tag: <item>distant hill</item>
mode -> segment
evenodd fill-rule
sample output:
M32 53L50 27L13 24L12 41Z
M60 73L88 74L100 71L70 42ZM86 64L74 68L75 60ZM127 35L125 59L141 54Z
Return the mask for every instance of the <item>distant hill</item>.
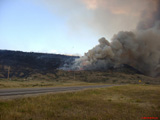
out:
M30 74L39 73L43 74L50 73L54 73L56 69L62 66L67 62L73 62L75 58L78 58L78 56L71 56L56 54L39 53L29 52L13 51L7 50L0 50L0 78L6 78L8 75L8 71L10 76L11 77L26 77L32 75Z
M65 64L65 66L70 66L68 65L72 64L75 59L76 58L80 58L77 56L71 56L56 54L39 53L29 52L14 51L6 50L0 50L0 78L7 78L8 76L8 71L9 73L9 77L12 78L16 77L21 78L26 78L38 73L41 74L46 75L47 73L51 73L57 76L57 74L56 73L58 68L62 68ZM106 71L107 70L101 70L104 72L111 71L115 73L120 72L120 73L131 74L142 74L142 73L130 66L125 64L115 68L111 68Z

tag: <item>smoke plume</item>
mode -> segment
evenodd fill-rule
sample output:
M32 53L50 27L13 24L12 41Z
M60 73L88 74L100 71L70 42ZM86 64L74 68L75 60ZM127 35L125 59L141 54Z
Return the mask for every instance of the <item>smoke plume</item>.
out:
M75 62L72 66L71 69L78 70L82 69L85 70L102 70L102 69L106 70L111 67L115 67L119 66L123 64L127 64L137 69L143 73L147 75L154 76L159 76L160 74L160 0L148 0L148 7L151 3L155 6L153 7L149 7L149 9L144 10L141 15L140 20L135 30L131 31L121 31L113 36L110 42L104 38L99 39L99 44L90 50L83 56L80 58L75 60ZM96 8L96 3L92 4L94 5L90 5L90 8Z

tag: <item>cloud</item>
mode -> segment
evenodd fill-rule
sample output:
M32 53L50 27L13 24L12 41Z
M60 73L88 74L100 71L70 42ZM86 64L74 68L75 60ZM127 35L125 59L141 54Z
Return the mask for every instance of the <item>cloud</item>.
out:
M43 5L46 5L48 9L49 9L55 14L59 16L63 19L68 23L68 29L73 31L71 32L76 32L83 31L83 29L89 28L90 30L98 33L99 35L104 36L110 39L114 34L121 30L130 30L135 29L138 22L141 17L141 13L146 9L148 9L148 5L150 0L66 0L68 1L62 0L40 0L43 1ZM150 8L154 8L154 4L150 4Z

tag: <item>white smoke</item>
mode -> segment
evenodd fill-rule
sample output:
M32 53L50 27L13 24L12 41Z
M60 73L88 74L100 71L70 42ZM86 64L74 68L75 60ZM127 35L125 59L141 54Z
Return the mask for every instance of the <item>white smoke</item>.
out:
M110 42L104 38L99 39L99 44L87 52L85 55L78 59L76 59L74 65L72 65L71 69L95 70L98 70L107 69L111 67L115 67L123 64L127 64L137 69L143 73L147 75L153 76L157 76L160 75L160 20L160 16L159 12L160 8L160 0L155 0L157 1L152 1L156 3L156 8L154 8L154 10L147 11L148 14L146 14L146 10L141 16L148 15L150 16L144 17L143 16L139 23L136 30L127 32L128 31L121 31L117 34L115 34Z

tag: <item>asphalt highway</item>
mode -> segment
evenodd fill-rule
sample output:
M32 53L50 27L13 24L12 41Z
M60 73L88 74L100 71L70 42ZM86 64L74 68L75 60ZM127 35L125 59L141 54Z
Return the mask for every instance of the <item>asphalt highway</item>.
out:
M0 89L0 98L7 97L17 96L24 95L38 94L43 93L48 93L63 92L74 91L88 89L98 88L102 88L114 86L116 85L91 85L93 86L89 85L91 86L77 86L61 87L54 87L38 88L23 88L7 89Z

